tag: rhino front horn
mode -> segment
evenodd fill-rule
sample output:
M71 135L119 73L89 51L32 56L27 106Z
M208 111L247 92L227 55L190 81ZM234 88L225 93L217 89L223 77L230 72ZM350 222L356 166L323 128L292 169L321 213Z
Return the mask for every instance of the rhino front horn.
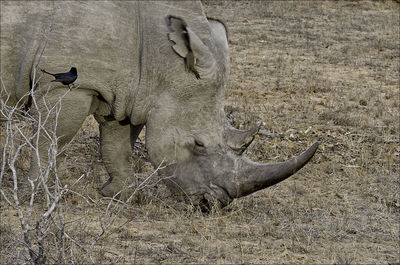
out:
M312 146L298 156L284 162L267 164L260 163L256 163L242 156L237 162L237 172L236 179L233 181L235 186L235 194L229 193L233 198L237 198L245 196L257 191L273 185L284 180L302 168L313 156L318 148L319 142L315 142Z

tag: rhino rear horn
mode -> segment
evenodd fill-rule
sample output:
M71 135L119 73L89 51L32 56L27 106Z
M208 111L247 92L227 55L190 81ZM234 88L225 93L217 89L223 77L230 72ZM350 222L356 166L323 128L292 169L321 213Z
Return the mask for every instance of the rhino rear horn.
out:
M180 57L184 58L187 70L195 75L197 79L207 76L215 72L216 66L215 60L213 55L209 48L206 46L193 30L189 28L183 19L177 17L171 16L167 16L167 25L171 33L168 33L168 37L170 41L174 42L172 48Z
M233 152L239 155L243 153L250 144L251 144L260 128L262 122L258 122L258 123L248 130L239 130L233 127L229 124L226 124L224 130L224 138L226 143L230 148Z

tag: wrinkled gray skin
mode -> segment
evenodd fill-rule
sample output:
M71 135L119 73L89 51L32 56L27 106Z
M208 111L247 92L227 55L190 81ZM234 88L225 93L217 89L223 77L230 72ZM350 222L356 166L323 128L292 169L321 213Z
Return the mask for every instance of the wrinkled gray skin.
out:
M62 99L62 109L58 121L57 135L61 136L59 148L68 143L76 133L88 115L93 114L100 125L101 151L110 178L100 191L104 196L112 196L125 187L130 168L131 147L141 130L146 124L146 146L153 166L169 165L160 171L166 178L165 182L173 193L195 204L207 207L216 202L223 207L236 198L242 197L281 181L293 174L309 161L317 149L317 142L297 157L285 162L274 164L261 164L252 162L241 156L246 147L250 144L258 130L258 125L247 131L240 131L233 128L226 122L223 106L224 93L229 73L229 56L225 26L218 21L206 18L200 2L155 2L141 1L99 2L55 1L49 2L1 1L1 72L6 89L12 94L10 105L20 99L26 104L27 98L22 97L29 89L29 80L34 77L35 67L42 68L54 73L65 72L73 65L78 69L77 89L73 89ZM51 91L46 95L42 95L41 88L37 91L39 110L45 111L43 99L53 104L69 88L59 83L51 83ZM185 42L183 34L171 38L172 26L167 27L169 15L176 17L182 22L190 40ZM192 51L195 58L194 68L200 74L200 80L186 67L185 60L179 52L180 47ZM36 71L36 78L41 77L37 87L46 87L53 78ZM48 143L44 138L40 140L42 166L46 162ZM35 156L31 164L30 177L38 173L38 168ZM31 113L36 116L38 112L32 107Z

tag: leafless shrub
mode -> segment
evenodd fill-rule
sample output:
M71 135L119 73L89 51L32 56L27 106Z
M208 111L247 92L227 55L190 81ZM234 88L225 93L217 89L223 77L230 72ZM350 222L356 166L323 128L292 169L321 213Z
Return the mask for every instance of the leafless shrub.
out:
M58 117L62 108L62 99L70 91L68 90L53 104L46 101L46 96L51 90L50 84L46 87L37 87L36 70L34 72L32 89L24 96L30 98L32 103L29 111L25 111L21 106L21 101L12 106L7 105L10 95L5 88L1 75L0 108L0 126L2 131L0 141L0 190L2 205L17 213L19 223L18 234L10 234L2 237L2 243L7 244L5 248L7 253L2 259L0 263L14 262L23 264L27 263L40 264L50 263L54 264L97 263L99 254L110 252L102 247L98 249L98 242L110 229L116 219L135 196L138 191L146 188L157 171L153 172L138 184L133 183L127 187L131 192L129 197L125 202L117 199L118 194L112 198L102 198L97 201L74 190L74 186L86 175L83 175L70 185L63 185L61 175L57 167L57 158L64 151L62 147L58 145L60 136L57 136L56 131L58 123ZM99 208L98 232L88 237L78 238L84 231L76 231L79 222L67 219L63 206L67 194L77 196L86 201L87 207ZM19 160L26 160L27 152L22 151L28 148L31 149L31 159L32 163L31 168L37 166L37 172L32 170L27 174L20 167ZM41 137L45 138L49 144L46 160L40 156L39 146ZM114 262L118 262L122 256L111 253L115 256ZM45 106L39 109L39 103ZM86 228L82 225L81 230Z
M59 203L60 199L67 190L66 186L62 187L56 167L56 158L59 152L57 144L58 138L56 134L57 122L61 107L62 97L53 105L46 105L47 113L39 112L34 116L21 109L18 104L14 106L7 106L10 95L5 88L1 78L2 91L0 105L0 116L4 133L2 141L1 155L0 192L4 200L17 211L23 237L20 244L29 254L22 250L19 262L29 261L35 264L45 264L48 255L45 248L45 242L49 236L54 238L58 245L57 258L53 262L60 263L63 259L65 244L65 227L64 218ZM17 169L16 162L21 157L21 151L26 147L30 147L39 167L39 174L28 175L24 180ZM44 137L50 142L47 162L42 168L39 153L39 137ZM38 105L35 88L36 88L35 78L32 88L26 96L32 100L32 108L38 109ZM44 197L44 208L40 215L36 213L34 205L43 203L40 197ZM12 180L12 191L8 192L5 180L6 175ZM22 181L27 182L30 187L20 193L20 185ZM29 194L28 203L21 200L23 192ZM55 232L48 230L53 226L57 228ZM25 128L37 128L30 132ZM49 92L50 86L48 86L44 93ZM51 119L51 115L55 115L56 119ZM54 179L50 177L54 175Z

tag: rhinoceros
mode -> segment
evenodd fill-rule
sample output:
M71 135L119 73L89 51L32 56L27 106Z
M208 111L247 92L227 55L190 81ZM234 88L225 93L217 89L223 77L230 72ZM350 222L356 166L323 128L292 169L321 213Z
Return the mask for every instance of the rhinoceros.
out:
M227 121L224 110L224 91L228 83L229 69L229 54L226 27L220 20L207 18L200 1L140 1L136 2L128 1L1 1L1 75L3 79L2 89L12 93L8 103L19 101L28 104L27 92L31 89L32 79L38 80L38 109L31 109L34 115L46 109L41 96L48 102L55 102L63 95L57 130L59 149L70 142L88 115L94 115L100 126L101 154L110 177L100 192L105 196L114 196L124 188L130 172L131 148L145 124L145 140L149 158L153 166L165 165L159 172L173 194L182 195L193 204L208 207L216 203L223 207L237 198L242 197L282 181L300 169L312 158L318 147L318 142L296 157L284 162L266 164L253 162L242 156L243 150L250 144L258 130L258 125L247 131L234 129ZM53 78L44 74L38 78L41 68L53 72L64 72L72 66L78 69L77 87L70 90L60 83L51 83L51 89L46 93L39 94L41 87L46 87ZM49 142L43 137L39 142L41 166L45 165ZM37 174L39 168L37 158L33 156L29 175Z

